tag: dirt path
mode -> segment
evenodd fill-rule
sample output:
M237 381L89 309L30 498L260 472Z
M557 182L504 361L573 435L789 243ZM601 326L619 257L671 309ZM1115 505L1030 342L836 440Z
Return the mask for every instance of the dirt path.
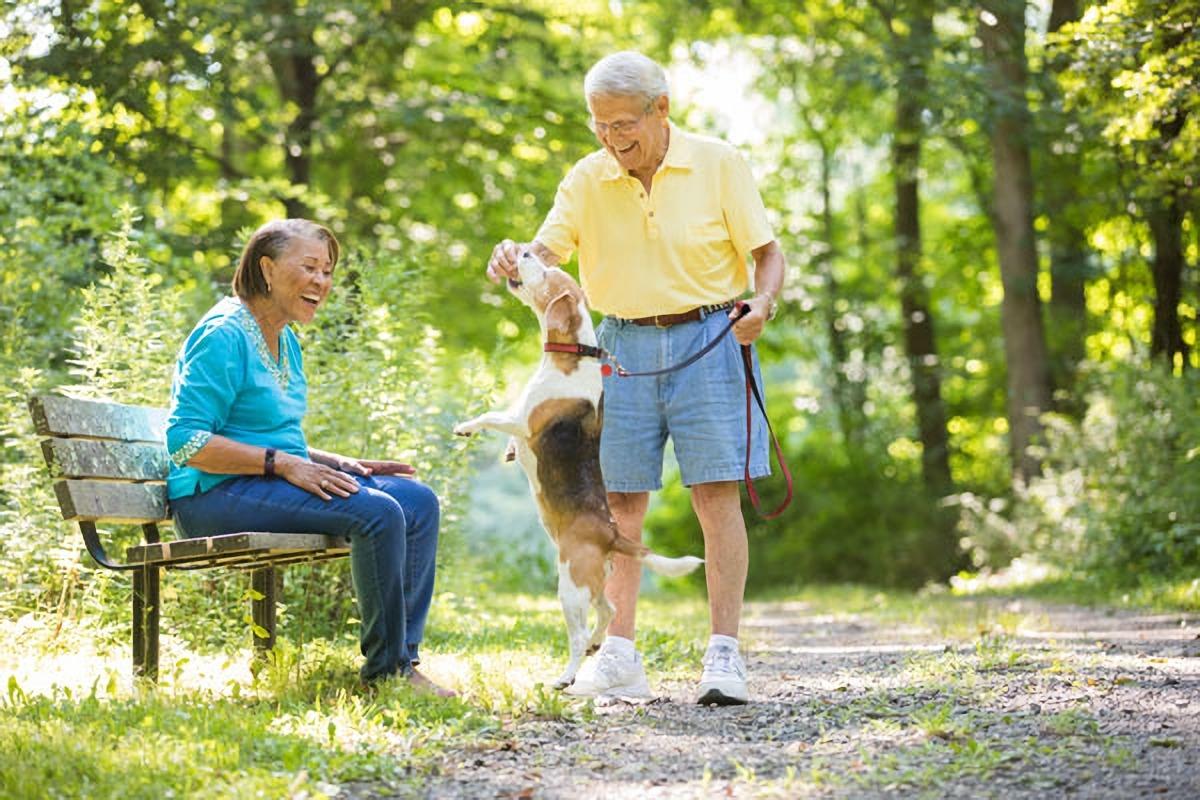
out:
M1066 796L1200 798L1200 616L1152 615L995 601L974 603L969 630L944 631L935 623L914 624L872 617L812 615L802 604L751 604L744 638L755 643L749 654L753 703L741 708L702 708L689 703L692 685L667 683L656 687L667 697L650 704L601 706L573 721L521 721L476 749L451 751L438 774L417 791L431 798L490 798L890 797L1037 798Z

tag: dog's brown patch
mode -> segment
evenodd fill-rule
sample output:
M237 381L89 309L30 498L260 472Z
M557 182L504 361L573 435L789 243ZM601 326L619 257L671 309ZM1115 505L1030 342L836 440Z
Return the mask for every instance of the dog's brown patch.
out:
M544 509L568 513L607 512L605 489L599 465L599 446L601 423L598 408L587 398L557 398L542 402L532 409L528 418L529 435L528 443L537 459L537 475L541 490L539 502Z
M559 270L547 272L545 284L539 292L539 298L545 298L542 310L544 317L548 342L563 344L578 344L578 333L582 321L580 313L582 291L570 276ZM556 367L565 374L570 374L577 369L581 358L578 354L554 353L551 357Z
M537 499L545 526L562 554L570 553L572 580L601 592L604 582L604 562L610 552L615 551L639 558L648 551L644 546L620 536L610 511L599 463L599 444L602 421L601 411L585 398L560 398L541 402L529 415L529 445L537 459L537 471L540 490Z

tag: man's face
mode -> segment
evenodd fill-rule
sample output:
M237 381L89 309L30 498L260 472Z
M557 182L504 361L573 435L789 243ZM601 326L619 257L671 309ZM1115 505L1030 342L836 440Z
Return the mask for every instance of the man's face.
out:
M640 97L597 95L589 98L588 103L594 132L602 145L619 163L624 170L636 173L653 172L666 152L669 102L667 96L661 96L647 105Z

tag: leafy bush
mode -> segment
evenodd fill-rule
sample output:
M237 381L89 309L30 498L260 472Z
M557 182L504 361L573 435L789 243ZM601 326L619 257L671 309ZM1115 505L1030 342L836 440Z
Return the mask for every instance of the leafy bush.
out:
M776 521L764 521L751 506L743 489L743 512L747 525L750 551L749 586L756 591L813 582L851 582L885 586L919 586L946 574L948 560L956 555L936 533L944 524L940 504L926 495L919 473L907 474L885 455L873 459L868 448L853 452L839 445L831 430L812 431L801 447L786 453L796 492L790 508ZM676 475L665 487L663 501L654 505L646 521L651 543L669 554L699 554L704 538ZM756 482L764 510L774 509L782 499L783 480L777 468L772 476Z
M977 565L1001 565L1015 553L1028 553L1067 571L1100 576L1124 584L1145 573L1169 578L1194 575L1200 560L1200 417L1197 413L1200 379L1193 371L1178 377L1143 364L1117 368L1094 378L1087 414L1078 422L1052 415L1046 418L1045 473L1018 490L1011 510L1002 500L987 501L966 497L963 527Z

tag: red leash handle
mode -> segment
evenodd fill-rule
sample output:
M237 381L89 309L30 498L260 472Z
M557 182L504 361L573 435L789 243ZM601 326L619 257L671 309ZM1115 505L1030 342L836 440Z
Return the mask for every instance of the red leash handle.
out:
M741 345L741 349L746 383L746 458L744 476L747 492L754 508L759 515L768 520L778 518L789 505L793 497L793 480L784 458L782 448L770 422L760 390L754 377L750 345ZM750 472L751 434L751 399L752 395L761 411L769 432L776 458L786 483L786 495L781 504L770 513L763 513L758 494L754 487Z

